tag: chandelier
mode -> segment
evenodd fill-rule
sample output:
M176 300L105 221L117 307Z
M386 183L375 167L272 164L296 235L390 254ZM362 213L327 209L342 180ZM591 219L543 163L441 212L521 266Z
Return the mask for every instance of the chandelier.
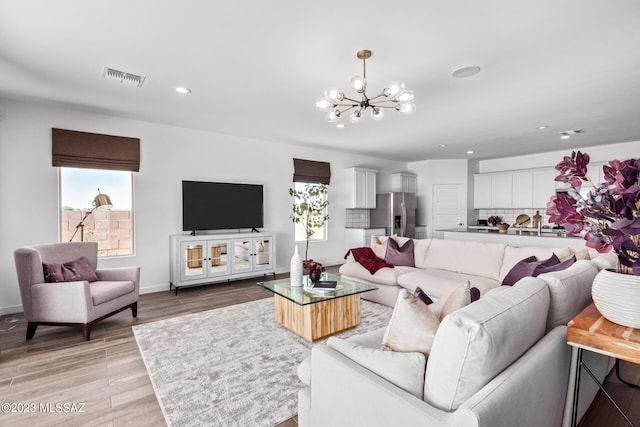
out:
M367 88L366 71L366 60L370 58L373 53L369 50L359 50L356 56L363 61L363 76L356 75L351 80L351 86L359 96L359 100L346 96L343 90L332 89L326 90L322 98L317 99L316 106L319 110L327 113L326 118L327 122L337 122L346 113L350 111L349 117L352 124L360 121L365 110L371 107L371 117L375 120L381 120L384 116L384 109L394 109L402 113L409 114L414 112L416 107L412 101L414 96L413 90L406 90L404 83L396 81L384 88L380 94L370 97L366 93Z

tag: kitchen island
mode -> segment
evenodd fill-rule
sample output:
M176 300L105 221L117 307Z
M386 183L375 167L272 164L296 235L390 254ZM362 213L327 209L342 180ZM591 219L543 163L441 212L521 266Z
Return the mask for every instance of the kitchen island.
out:
M554 248L569 247L576 251L585 248L585 242L583 238L573 236L560 232L543 232L539 235L537 231L522 231L515 229L510 229L505 233L500 233L494 230L462 228L451 230L444 230L444 239L449 240L478 241L500 243L505 243L514 246L549 247Z

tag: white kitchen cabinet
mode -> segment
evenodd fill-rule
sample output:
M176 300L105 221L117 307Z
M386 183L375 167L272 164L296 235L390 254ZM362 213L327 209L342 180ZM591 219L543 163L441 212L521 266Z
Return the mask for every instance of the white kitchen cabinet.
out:
M514 172L512 175L512 208L531 208L533 205L533 171L524 171L522 172Z
M554 168L544 168L546 169L534 170L533 173L533 199L531 207L534 208L546 208L547 203L555 193L556 189L556 184L554 180L556 175L556 172Z
M211 234L194 236L188 235L175 235L170 237L170 288L175 288L177 294L178 288L269 274L275 274L275 238L273 233L255 233Z
M411 173L405 172L400 172L398 173L394 173L390 175L391 181L391 191L396 192L405 192L417 194L417 175Z
M350 203L345 207L350 208L359 208L372 209L376 208L376 179L377 171L372 169L358 168L357 167L346 169L351 183L351 193Z
M491 202L492 208L511 208L513 203L513 190L512 173L497 173L491 175Z
M386 233L385 228L345 228L346 248L347 250L352 248L365 247L370 247L371 236L384 236Z
M490 174L475 174L474 177L474 209L486 209L492 207L492 179Z

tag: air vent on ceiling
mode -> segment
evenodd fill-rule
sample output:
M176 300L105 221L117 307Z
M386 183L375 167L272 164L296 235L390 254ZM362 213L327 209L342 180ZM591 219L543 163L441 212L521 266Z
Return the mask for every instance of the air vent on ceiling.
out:
M140 87L142 86L147 76L141 76L126 72L107 67L104 67L103 74L103 78L110 80L117 81L124 84Z

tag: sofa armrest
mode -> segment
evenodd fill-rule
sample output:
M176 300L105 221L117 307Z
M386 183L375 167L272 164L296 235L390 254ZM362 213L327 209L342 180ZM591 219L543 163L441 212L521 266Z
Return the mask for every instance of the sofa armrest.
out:
M135 292L139 294L139 290L140 266L135 266L133 267L123 267L113 268L97 269L96 272L97 277L102 281L133 281L135 286Z
M312 350L311 384L309 422L307 426L299 424L304 427L364 425L369 426L403 426L412 427L417 425L446 426L450 414L432 407L423 401L397 387L327 346L315 346Z
M558 326L543 337L523 355L462 405L459 409L465 408L476 414L480 426L544 426L561 426L568 386L571 350L566 341L566 326Z
M40 322L84 323L88 321L91 315L90 310L92 306L90 289L88 281L75 281L73 282L45 283L33 284L31 288L32 300L32 314L31 319L25 319L28 321L35 322L42 321Z

